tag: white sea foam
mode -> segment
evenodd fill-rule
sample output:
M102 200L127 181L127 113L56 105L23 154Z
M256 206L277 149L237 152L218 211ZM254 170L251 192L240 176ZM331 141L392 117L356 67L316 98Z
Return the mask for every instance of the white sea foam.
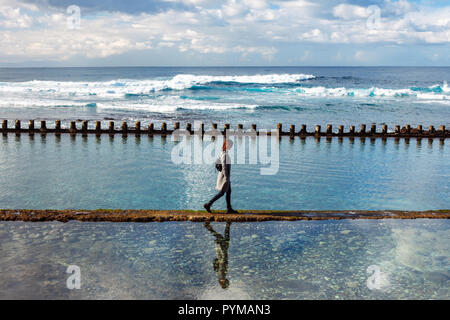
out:
M196 85L202 85L214 82L231 82L247 84L251 83L264 84L293 83L303 80L312 79L316 77L314 75L304 74L278 74L256 75L228 76L195 75L189 74L179 74L170 79L137 80L129 79L119 79L110 81L94 82L47 81L36 80L24 82L0 82L0 93L13 92L61 93L83 95L89 94L114 95L122 95L126 93L135 94L148 93L165 90L181 90L190 88Z
M211 103L208 101L200 101L181 99L176 96L170 96L168 97L161 97L155 100L140 102L134 102L122 100L113 100L101 102L101 100L96 102L80 101L76 101L64 99L53 100L49 99L25 99L21 98L11 99L4 99L0 100L0 108L35 108L48 107L52 108L69 107L76 107L95 108L99 111L128 111L149 112L170 113L181 109L192 110L222 110L242 108L249 109L253 109L257 108L257 104L223 103Z
M181 109L192 110L224 110L242 108L249 109L253 109L257 108L257 105L242 104L236 103L212 103L208 101L196 101L181 99L175 96L168 97L164 97L148 102L133 103L120 101L115 101L104 103L97 103L97 110L110 111L116 110L146 112L171 113Z
M299 98L358 98L369 101L373 99L409 99L413 102L422 103L437 103L449 106L450 96L450 89L447 82L423 88L357 88L314 86L310 87L299 81L314 78L314 75L302 74L280 74L233 76L219 76L180 74L171 78L146 80L120 79L108 81L84 82L50 81L0 82L0 108L55 107L65 106L86 107L95 107L99 109L133 110L147 112L173 112L181 108L195 110L222 110L238 108L253 109L265 99L265 94L272 94L270 98L276 103L292 102ZM176 91L192 88L196 86L212 86L213 82L216 89L225 89L224 93L212 98L199 92L186 94ZM224 82L240 83L240 85L228 85ZM254 83L260 84L254 87Z
M205 76L187 75L182 74L174 77L173 81L184 83L189 83L196 82L200 83L221 82L253 83L264 84L289 83L294 83L299 81L311 79L315 78L315 76L310 74L277 74L255 75L227 76L213 76L203 75Z
M330 88L322 86L310 87L303 87L292 89L297 95L308 97L394 97L398 98L405 97L411 97L419 99L424 99L443 100L450 99L450 95L446 94L450 92L446 82L445 82L440 91L434 91L432 90L438 87L434 86L427 88L423 88L424 93L420 90L408 88L394 89L373 87L369 88L346 88L344 87Z
M59 99L55 100L43 98L30 98L26 99L22 97L18 97L14 98L10 97L8 98L4 98L0 99L0 108L22 108L45 107L65 107L63 106L72 107L70 106L79 107L94 107L96 103L83 102L64 99Z

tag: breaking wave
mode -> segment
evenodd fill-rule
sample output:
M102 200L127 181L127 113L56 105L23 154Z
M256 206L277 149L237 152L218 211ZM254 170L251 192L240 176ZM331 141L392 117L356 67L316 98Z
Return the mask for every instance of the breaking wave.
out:
M157 91L178 90L188 89L196 86L208 84L230 84L234 83L239 84L272 84L295 83L305 80L312 79L316 76L307 74L278 74L256 75L227 76L194 75L190 74L179 74L170 79L135 80L131 79L121 79L109 81L97 82L75 82L53 81L42 81L36 80L24 82L0 82L0 92L27 92L50 93L62 93L82 95L93 95L106 94L113 95L136 94L146 94Z
M450 99L450 89L445 81L442 86L438 85L423 88L417 87L394 89L373 87L369 88L346 88L344 87L330 88L322 86L310 87L300 87L293 89L297 94L312 97L345 97L343 96L353 97L415 97L419 99Z
M359 103L373 103L378 99L411 99L404 101L422 103L435 103L450 105L450 88L446 82L427 87L389 88L370 87L364 88L333 87L318 85L306 80L322 78L309 74L274 74L222 76L179 74L174 77L144 80L128 79L119 79L108 81L80 82L52 81L0 82L0 108L17 107L25 108L52 107L76 107L151 112L173 112L177 110L195 110L258 109L302 110L301 105L305 99L329 98L334 99L358 99Z

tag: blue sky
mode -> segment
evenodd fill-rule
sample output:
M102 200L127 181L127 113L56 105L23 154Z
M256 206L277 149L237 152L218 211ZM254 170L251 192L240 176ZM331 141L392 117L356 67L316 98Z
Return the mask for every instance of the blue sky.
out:
M291 65L306 66L335 65L339 66L356 65L373 65L450 66L450 1L414 0L355 0L349 1L327 0L224 0L159 0L155 1L91 0L0 0L0 66L122 66L137 65L154 66ZM80 10L79 20L76 10L70 10L75 4Z

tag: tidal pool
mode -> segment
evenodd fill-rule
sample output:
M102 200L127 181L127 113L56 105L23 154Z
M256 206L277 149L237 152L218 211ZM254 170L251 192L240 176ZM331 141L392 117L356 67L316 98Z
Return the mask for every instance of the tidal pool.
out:
M0 208L52 209L86 209L109 208L136 209L203 209L202 205L216 193L215 186L217 173L213 163L194 164L174 163L172 156L176 144L169 135L167 138L129 135L127 139L118 134L113 138L106 135L82 137L65 134L58 137L53 134L31 136L9 134L0 136ZM272 163L278 170L272 175L261 175L261 168L270 167L261 162L259 150L257 164L250 164L249 158L251 147L259 147L259 141L246 138L243 142L236 138L235 146L245 145L245 164L233 164L231 174L233 207L238 209L287 210L381 210L385 209L414 210L450 209L450 154L448 141L436 139L385 139L322 139L318 141L313 138L290 140L284 136L279 142L278 156L274 154ZM212 143L209 137L199 142L205 149ZM225 200L221 199L214 208L225 208ZM193 149L193 160L197 149ZM236 150L236 163L239 154Z
M412 220L347 220L247 223L212 223L208 225L190 222L148 223L45 222L39 223L13 222L0 222L0 299L262 299L450 299L450 220ZM80 289L68 289L66 282L71 275L66 273L68 266L80 267Z

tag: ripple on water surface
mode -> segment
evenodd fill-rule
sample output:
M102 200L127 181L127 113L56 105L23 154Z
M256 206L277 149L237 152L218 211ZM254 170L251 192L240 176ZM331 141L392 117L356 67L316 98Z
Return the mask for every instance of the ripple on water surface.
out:
M209 225L188 222L168 223L92 223L69 222L65 224L56 222L42 223L0 222L0 244L2 252L0 259L0 298L88 299L123 298L170 299L212 299L216 298L273 299L450 299L449 220L371 220L277 222L255 223L213 223ZM81 290L66 289L67 265L78 265L81 269Z

